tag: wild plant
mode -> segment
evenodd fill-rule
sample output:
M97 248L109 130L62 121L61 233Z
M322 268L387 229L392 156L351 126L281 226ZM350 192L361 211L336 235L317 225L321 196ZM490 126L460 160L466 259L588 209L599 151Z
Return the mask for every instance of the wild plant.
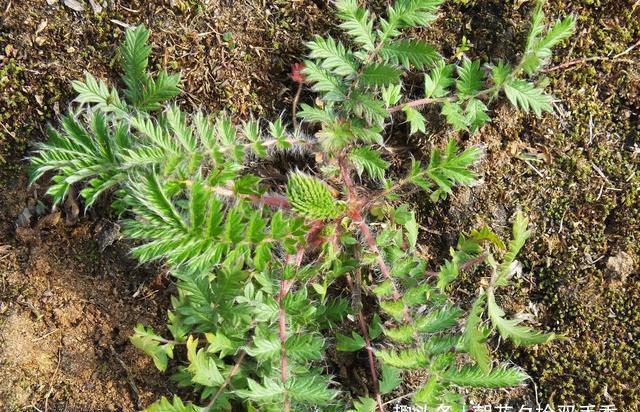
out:
M503 95L516 108L539 116L552 110L553 97L536 84L537 75L551 57L551 48L571 35L575 19L566 17L547 29L541 1L535 8L524 51L517 63L477 61L465 58L449 64L430 43L406 37L406 29L427 26L435 19L440 0L398 0L379 17L353 0L339 0L335 5L345 39L317 36L308 43L309 58L296 68L291 78L319 95L314 104L302 103L297 114L302 124L290 129L281 117L270 123L251 119L236 124L228 114L187 113L169 102L179 94L179 76L162 71L153 76L148 72L149 32L142 25L127 31L120 52L123 72L121 92L89 74L72 85L78 93L75 107L32 156L32 182L49 173L53 181L47 192L59 204L76 185L87 209L101 196L108 196L122 220L124 234L136 242L130 253L142 263L160 261L168 267L178 286L168 316L168 338L138 324L130 341L150 356L162 372L176 356L174 380L197 393L198 402L162 398L146 411L224 411L240 408L249 411L385 411L384 398L391 393L411 394L401 376L419 369L426 378L411 396L413 404L462 410L466 402L457 387L507 387L520 384L528 376L520 369L492 359L489 340L493 332L517 345L543 344L555 336L535 331L505 314L496 295L522 267L515 258L530 234L522 213L514 215L512 237L506 244L487 226L459 236L448 258L433 272L419 245L421 225L402 195L418 189L429 195L427 202L442 201L452 194L455 186L473 186L479 182L474 166L482 158L482 150L474 146L462 149L455 138L422 159L404 159L405 170L390 171L389 125L406 123L406 135L428 131L424 109L436 107L455 131L474 133L490 120L490 107ZM347 382L340 382L326 354L333 351L365 352L370 394L354 400ZM461 272L483 269L474 301L458 303L451 292ZM422 73L425 79L420 96L405 97L404 80ZM286 173L277 177L262 174L260 166L274 161L275 155Z

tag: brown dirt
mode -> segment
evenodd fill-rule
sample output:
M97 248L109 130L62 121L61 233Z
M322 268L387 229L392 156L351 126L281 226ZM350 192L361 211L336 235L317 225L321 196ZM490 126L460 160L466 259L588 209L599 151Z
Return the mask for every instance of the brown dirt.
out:
M304 40L331 27L332 15L309 0L260 2L255 0L242 2L181 0L115 1L100 14L74 12L57 1L24 2L0 0L0 218L0 409L9 411L33 408L54 411L136 410L131 381L138 387L140 407L177 388L126 340L137 321L163 328L171 284L158 268L139 268L125 256L129 246L120 242L100 253L96 241L99 223L97 216L110 217L105 206L69 225L65 212L57 223L55 216L35 216L19 231L13 223L26 206L35 214L43 189L27 189L25 157L29 142L45 139L45 125L67 109L72 93L69 83L87 70L100 77L116 82L114 46L123 38L120 23L145 23L152 31L154 67L181 70L185 90L180 104L212 110L225 109L245 118L249 113L271 117L289 108L292 84L287 78L288 66L301 58ZM537 348L517 349L494 342L503 358L511 358L534 376L543 403L615 403L621 411L640 411L640 309L636 306L640 295L640 194L639 153L640 49L626 56L632 63L600 61L549 74L550 88L558 98L559 115L537 120L498 102L493 122L473 137L459 136L468 144L482 144L488 155L482 166L485 182L478 187L458 192L454 198L436 207L422 197L414 199L422 222L430 230L422 240L429 255L441 262L458 232L486 223L507 237L509 215L521 207L532 219L533 235L523 254L526 273L499 297L512 313L526 311L541 328L564 333L568 339ZM431 30L414 33L442 45L441 52L449 58L464 34L473 43L470 57L514 59L522 41L529 2L485 0L447 4L441 20ZM573 13L579 16L579 30L556 59L556 63L586 56L615 55L640 39L640 6L636 0L586 0L571 2L553 0L545 7L550 17ZM402 142L419 157L452 134L434 115L429 134ZM464 278L460 294L477 286L479 274ZM491 399L512 399L520 394L491 393ZM374 8L384 10L384 1L375 1Z

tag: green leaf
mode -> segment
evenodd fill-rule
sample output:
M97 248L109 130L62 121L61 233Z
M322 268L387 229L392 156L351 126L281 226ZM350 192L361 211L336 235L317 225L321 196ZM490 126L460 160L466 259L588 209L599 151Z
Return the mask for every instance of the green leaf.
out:
M425 385L424 385L415 393L414 398L414 403L420 406L425 405L430 408L435 408L441 406L441 396L444 390L444 387L437 376L431 376Z
M453 126L456 131L460 131L468 129L470 125L470 119L463 110L459 103L453 102L445 101L442 108L441 112L446 118L447 122Z
M410 39L412 40L398 40L387 43L385 43L379 52L383 59L387 62L401 65L408 69L414 68L422 70L425 66L433 64L440 56L434 47L422 41Z
M327 107L323 109L317 107L313 107L303 103L301 105L301 110L297 112L298 117L302 118L306 121L312 123L332 123L335 119L333 113L331 113Z
M345 99L345 94L346 88L342 81L342 79L311 61L305 61L305 66L302 72L308 81L312 83L312 90L316 92L323 93L323 98L328 101L341 101Z
M514 107L524 110L526 113L533 111L539 118L543 112L552 112L552 105L553 99L550 95L545 94L543 90L524 80L517 79L504 84L504 90L507 97Z
M402 300L385 300L380 302L380 307L388 314L397 320L401 320L403 316L405 308L404 304Z
M352 149L348 156L349 160L353 163L358 174L360 177L365 170L369 176L375 179L383 180L385 176L385 172L389 164L385 161L381 159L378 152L368 147L361 147Z
M147 43L149 36L149 32L142 24L134 28L128 29L125 33L125 40L120 49L123 60L122 64L124 72L123 76L123 80L126 86L125 93L130 102L136 105L140 100L148 79L147 73L148 59L151 52L151 48Z
M463 96L472 96L478 93L482 87L484 75L480 67L480 61L473 62L466 58L458 69L458 80L456 81L456 85L459 95Z
M438 98L446 96L448 92L446 89L454 83L452 78L454 67L453 65L447 65L444 60L438 60L429 74L425 74L425 97Z
M495 85L499 87L503 85L509 78L513 70L511 66L507 63L500 61L497 65L493 66L491 70L492 79Z
M433 150L427 172L428 177L438 185L440 191L445 194L451 193L453 186L459 184L468 186L476 183L476 176L474 172L470 170L471 166L480 159L482 152L476 147L471 147L458 154L458 147L455 140L451 138L444 152L437 149Z
M379 389L381 394L386 394L391 393L395 389L402 383L402 379L400 377L402 371L398 369L385 364L381 365L381 372L382 378L379 382Z
M247 389L237 390L234 392L240 397L249 399L260 402L266 402L277 399L281 399L285 391L285 389L280 382L277 382L272 379L265 377L263 380L263 385L250 378L247 378Z
M347 32L352 37L354 41L368 51L373 51L375 47L376 36L373 30L373 19L370 18L370 13L367 9L360 8L355 0L339 0L335 3L338 13L338 17L343 21L339 26Z
M489 349L485 342L489 332L481 326L481 317L484 307L486 295L481 294L476 300L468 316L461 341L464 348L471 358L475 360L481 370L487 374L491 368L491 357Z
M201 408L195 406L190 403L184 404L182 400L178 396L174 396L172 401L170 401L165 397L163 397L158 401L147 407L143 412L201 412Z
M488 297L488 313L492 323L496 327L503 338L511 340L516 346L533 345L546 343L556 337L554 333L546 334L536 331L528 327L519 325L522 320L510 319L505 318L505 312L497 304L493 293L490 289L487 293Z
M503 286L508 278L514 270L517 263L516 258L526 241L530 236L531 232L527 230L528 224L528 219L519 210L514 217L514 221L512 229L512 238L508 245L507 252L503 258L503 262L499 265L496 282L496 286Z
M336 348L338 351L347 352L354 352L359 350L365 347L366 345L364 338L355 332L352 333L353 338L337 333L336 336L337 343Z
M198 343L198 339L193 339L190 335L186 343L187 349L187 356L190 363L187 369L192 376L191 378L192 382L205 386L211 387L216 386L221 386L224 382L224 378L219 371L214 359L203 349L197 349Z
M290 174L287 186L287 197L293 209L302 215L311 219L321 220L325 220L337 218L344 210L344 203L335 199L332 195L326 183L314 177L305 174L300 172Z
M389 279L385 279L382 283L378 284L373 290L373 292L376 296L381 297L387 297L392 295L393 291L393 285L391 280Z
M244 349L246 353L260 361L265 361L272 360L280 356L281 350L281 343L277 335L263 336L259 336L257 335L253 337L253 345Z
M434 310L415 320L416 329L424 333L435 333L454 326L457 324L457 319L462 312L459 308L453 306L451 307L445 307L439 310Z
M477 366L466 366L459 370L454 368L447 370L441 377L446 381L459 386L468 387L492 388L509 387L516 386L526 379L528 376L518 369L505 367L496 368L487 373Z
M414 336L416 332L416 330L411 324L407 324L392 328L384 328L383 331L385 335L395 342L406 344L410 343L414 340Z
M93 103L95 108L107 112L116 112L120 114L126 113L127 107L121 100L115 89L110 89L104 81L98 81L95 77L86 72L84 82L80 81L72 81L72 85L74 89L78 94L75 101L82 104L86 104Z
M344 46L341 42L336 42L331 36L324 39L320 36L316 36L313 41L308 42L307 47L311 50L309 58L321 60L320 66L340 76L348 76L356 74L356 64L352 53L346 50Z
M565 17L555 23L553 27L547 33L543 39L538 43L537 47L542 53L542 57L548 57L551 53L550 49L562 41L570 37L573 33L575 29L575 24L576 22L574 17Z
M307 403L313 405L326 404L336 397L339 392L327 388L327 380L317 375L303 375L301 376L294 376L287 381L287 387L289 394L294 401Z
M382 97L385 104L387 108L394 105L398 103L401 97L402 87L398 84L391 84L393 85L384 86L382 89Z
M366 398L360 397L356 402L355 400L353 405L354 409L349 410L349 412L376 412L377 404L375 400L371 398Z
M157 334L156 335L152 327L145 328L142 324L138 324L134 329L135 334L130 337L131 343L137 348L144 352L153 359L155 366L161 371L165 371L168 363L168 358L173 358L173 349L174 345L170 343L164 343L167 341Z
M410 134L412 135L419 131L425 134L426 130L426 126L425 124L426 120L424 116L416 109L407 105L403 107L403 110L406 115L407 121L410 125Z
M302 362L313 360L320 360L322 357L322 352L324 345L324 340L320 337L309 334L303 335L295 335L291 336L287 339L285 344L287 356L295 360Z
M468 100L465 112L467 119L466 123L470 126L471 132L475 132L477 130L486 123L490 121L490 118L487 114L488 109L486 105L479 99L472 98Z
M419 231L419 227L415 217L415 213L411 211L411 217L404 225L405 229L407 233L407 238L410 246L413 251L417 243L418 235Z
M398 83L401 72L393 66L385 64L373 64L366 67L362 72L360 79L361 83L366 86L385 86Z

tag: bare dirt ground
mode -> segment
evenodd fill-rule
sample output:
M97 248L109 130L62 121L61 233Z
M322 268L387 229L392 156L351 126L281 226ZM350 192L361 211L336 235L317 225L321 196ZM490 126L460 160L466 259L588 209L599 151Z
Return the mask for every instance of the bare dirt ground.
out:
M25 157L31 142L46 139L45 126L66 110L73 96L69 82L87 71L116 83L115 48L122 38L123 24L145 23L152 31L154 67L179 70L184 77L182 106L229 110L240 119L251 114L270 117L288 113L294 85L287 77L289 65L302 59L304 41L314 34L335 33L331 8L320 1L203 1L189 0L109 1L96 13L86 0L84 12L74 11L59 0L24 2L0 0L0 341L0 410L95 411L132 411L178 389L127 341L134 325L139 321L163 329L172 284L160 267L138 267L127 256L128 244L120 241L102 251L98 242L108 221L116 221L104 204L85 214L82 205L69 204L53 215L42 185L28 188ZM511 214L520 207L532 220L533 235L522 256L526 271L509 293L501 296L505 306L543 328L565 334L566 338L542 347L519 349L494 342L501 356L511 358L532 375L541 401L556 404L615 403L620 411L640 411L640 205L640 47L614 59L640 40L640 4L634 0L585 0L570 2L552 0L544 7L551 19L570 13L578 15L578 31L553 60L555 65L586 57L600 58L548 72L549 88L558 98L557 114L539 120L516 112L503 103L494 104L495 120L473 136L459 135L464 144L483 144L488 155L481 166L485 184L459 193L445 204L435 206L423 197L413 198L426 232L422 242L438 264L459 232L487 223L506 236ZM471 43L469 57L515 60L522 44L531 1L479 0L447 3L435 27L413 33L434 41L444 56L451 57L464 35ZM420 157L453 133L434 115L427 135L403 140L403 126L397 124L394 144ZM465 277L459 294L477 287L478 274ZM376 0L371 7L382 12L386 3ZM493 399L517 397L501 392L492 394Z

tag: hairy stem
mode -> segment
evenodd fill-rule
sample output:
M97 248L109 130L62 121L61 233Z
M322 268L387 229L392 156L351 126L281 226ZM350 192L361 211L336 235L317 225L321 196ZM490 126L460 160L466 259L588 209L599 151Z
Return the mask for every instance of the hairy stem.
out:
M286 315L284 305L284 299L288 291L289 282L283 278L280 283L279 302L279 335L281 343L281 360L280 364L281 370L281 377L283 385L287 383L288 367L286 353ZM284 392L284 412L290 412L290 401L286 389Z
M338 163L343 181L347 189L349 199L352 207L349 213L354 222L359 228L369 248L376 256L376 262L384 277L390 281L392 288L392 296L394 300L400 300L401 296L396 286L389 269L366 222L363 219L361 207L365 202L359 199L355 191L355 187L351 177L347 162L344 156L338 156ZM409 323L411 320L407 307L404 305L404 320Z
M292 124L294 129L297 129L298 125L296 115L297 117L297 110L298 104L300 97L303 84L304 83L300 82L298 84L297 90L292 103Z

